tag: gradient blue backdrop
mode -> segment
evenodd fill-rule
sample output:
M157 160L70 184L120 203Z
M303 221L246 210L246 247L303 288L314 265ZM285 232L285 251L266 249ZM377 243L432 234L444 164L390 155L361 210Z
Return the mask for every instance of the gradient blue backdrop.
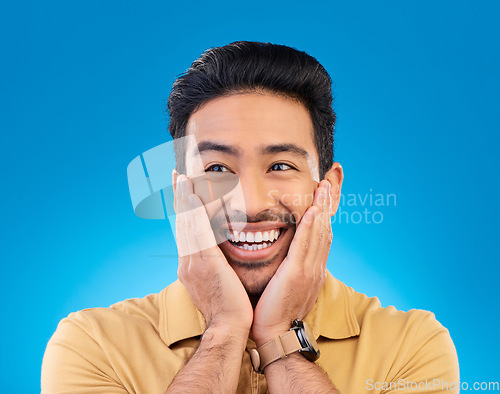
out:
M1 208L1 290L2 294L1 349L2 393L39 392L40 367L44 349L59 320L74 310L105 305L159 291L176 277L175 245L167 222L138 219L133 213L127 187L126 166L135 156L167 140L167 118L163 111L173 81L204 49L243 39L287 44L309 52L325 66L334 79L337 112L336 157L345 167L344 193L395 193L397 205L382 208L382 224L334 224L334 244L328 267L341 280L358 290L404 310L415 308L430 309L449 330L458 350L463 381L499 381L500 325L497 291L499 283L498 233L499 108L499 1L395 1L280 2L259 1L251 3L191 2L187 5L163 1L4 2L0 15L1 57Z

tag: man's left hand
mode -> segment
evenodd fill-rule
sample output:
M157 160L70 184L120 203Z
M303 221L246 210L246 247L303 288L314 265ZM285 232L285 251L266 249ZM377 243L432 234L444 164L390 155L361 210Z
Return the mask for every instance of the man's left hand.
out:
M288 331L294 319L303 319L311 310L326 279L326 265L332 240L332 234L330 216L330 205L331 201L330 182L323 180L316 189L312 206L308 208L297 227L297 231L291 243L288 254L267 286L255 308L252 329L253 338L258 346Z

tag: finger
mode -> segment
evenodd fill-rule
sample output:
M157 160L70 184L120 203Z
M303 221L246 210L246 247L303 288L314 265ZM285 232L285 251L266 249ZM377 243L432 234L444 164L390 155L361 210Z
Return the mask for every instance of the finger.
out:
M306 211L297 227L297 230L295 234L291 243L288 255L292 261L302 264L306 255L309 250L309 246L311 239L312 232L312 228L318 208L314 206L310 206Z
M177 215L176 220L176 232L178 244L179 256L181 257L188 256L190 252L188 240L192 225L188 218L189 214L189 203L187 199L189 188L189 179L184 175L182 174L177 177L176 190Z
M305 269L312 282L312 287L316 287L315 282L318 282L318 286L322 284L321 282L324 275L323 261L329 250L329 241L331 230L329 230L329 206L330 202L329 197L329 182L323 180L315 192L314 205L318 208L318 213L313 224L311 231L309 251L303 260Z
M317 263L315 267L316 278L317 277L321 278L325 276L326 270L326 264L331 246L332 238L331 219L330 215L331 193L331 184L325 181L325 197L323 201L321 232L320 240L320 244L318 248L318 255L316 259Z
M327 241L322 254L321 258L319 259L320 263L320 272L323 277L326 275L326 268L331 247L333 237L331 234L328 241Z
M322 202L322 230L322 235L321 240L323 244L322 247L328 246L328 248L331 243L331 218L330 214L331 196L331 184L325 180L325 190L324 188L325 193Z
M321 183L315 193L314 204L317 209L317 214L314 221L311 232L309 250L305 260L305 264L311 273L315 274L315 267L317 263L319 253L320 253L324 235L325 209L325 204L327 204L327 191L323 182Z
M177 215L176 220L176 238L179 258L181 259L180 263L184 263L183 258L189 255L189 249L187 240L186 233L185 212Z
M317 263L315 267L315 274L316 278L321 278L323 281L326 277L326 267L329 255L333 237L331 227L331 223L329 219L324 230L325 235L321 245L320 245L318 254L317 259Z
M182 174L177 177L176 192L176 199L179 203L177 205L179 209L178 209L177 213L182 213L191 209L189 201L189 196L194 193L192 182L186 175Z
M195 226L193 217L192 216L192 209L189 197L192 195L193 191L192 185L189 179L186 175L181 174L177 178L176 190L179 209L176 223L180 223L180 233L183 235L178 238L183 242L183 251L184 255L189 255L193 257L199 252L199 248L193 235Z
M193 232L195 238L199 249L202 253L202 257L207 257L210 249L216 247L217 243L205 208L200 198L194 194L190 194L189 199L191 210L190 210L194 225Z
M322 203L321 205L320 198L324 192L323 184L320 184L315 193L312 206L306 211L297 228L297 231L291 244L289 254L295 261L300 262L305 269L314 275L314 264L318 252L319 240L319 236L322 221L320 217Z
M185 181L183 181L184 175L179 175L177 176L176 185L174 198L175 202L175 208L176 212L178 215L184 213L186 210L186 203L184 195L185 195Z
M200 249L197 238L195 235L195 226L193 214L191 210L184 212L186 220L186 238L190 256L190 259L193 260L200 258Z

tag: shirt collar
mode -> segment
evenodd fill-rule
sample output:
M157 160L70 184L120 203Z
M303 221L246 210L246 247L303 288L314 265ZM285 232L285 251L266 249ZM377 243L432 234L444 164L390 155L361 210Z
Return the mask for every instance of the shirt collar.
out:
M206 324L203 316L193 303L187 291L180 281L176 280L161 292L159 301L160 315L159 329L162 340L169 346L178 341L185 339L202 335L206 328Z
M311 311L305 319L316 339L321 336L331 339L342 339L359 335L360 329L350 295L354 291L327 272L327 278L316 303ZM202 314L193 304L187 291L178 279L160 293L159 305L160 309L160 335L163 341L169 346L178 341L202 335L206 328L206 324Z

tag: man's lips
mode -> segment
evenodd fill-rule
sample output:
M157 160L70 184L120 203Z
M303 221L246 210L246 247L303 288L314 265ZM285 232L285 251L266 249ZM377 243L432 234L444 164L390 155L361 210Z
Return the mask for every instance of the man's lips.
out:
M288 228L281 228L278 230L275 223L274 227L269 233L270 236L274 231L274 237L278 236L277 239L269 240L265 241L263 236L262 241L259 236L256 243L255 237L248 240L248 233L245 234L245 240L240 242L234 242L227 240L220 244L222 250L228 254L230 258L240 261L246 261L251 262L267 260L274 255L280 246L284 241ZM233 232L231 239L235 240ZM279 231L279 237L277 232L277 231Z

